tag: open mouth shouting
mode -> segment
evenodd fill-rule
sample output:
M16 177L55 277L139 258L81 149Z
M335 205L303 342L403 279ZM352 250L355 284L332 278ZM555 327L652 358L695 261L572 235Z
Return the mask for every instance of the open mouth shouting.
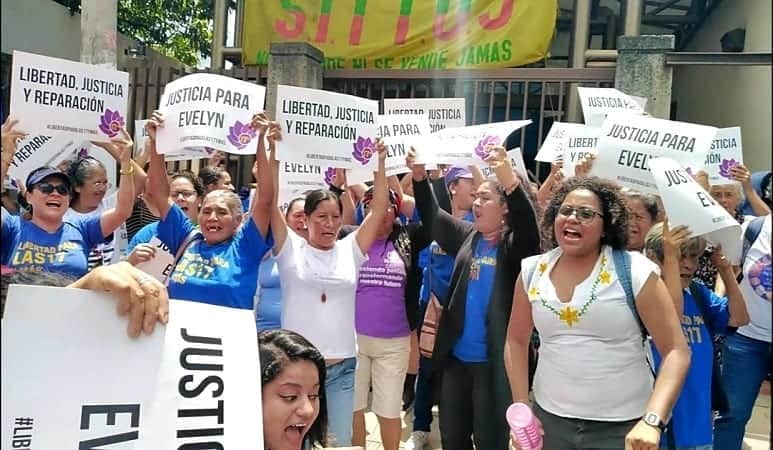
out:
M293 424L285 428L285 438L294 446L298 446L300 449L304 437L307 431L308 431L309 425L302 423L296 423L298 424Z

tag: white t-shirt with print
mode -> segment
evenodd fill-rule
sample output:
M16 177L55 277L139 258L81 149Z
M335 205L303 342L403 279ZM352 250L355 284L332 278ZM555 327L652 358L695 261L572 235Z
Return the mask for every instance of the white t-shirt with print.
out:
M536 402L545 410L560 417L605 421L624 421L642 417L652 390L653 380L648 364L639 326L627 302L624 289L619 281L613 259L611 247L605 246L588 278L576 286L569 302L560 302L549 276L562 251L559 247L541 255L522 260L522 274L532 273L530 281L523 280L531 304L533 320L540 337L539 359L533 385ZM651 274L659 274L658 266L639 253L629 252L631 262L631 279L634 296L638 294ZM595 285L595 299L590 297Z
M337 242L332 250L321 250L313 247L304 239L288 229L286 239L276 258L282 292L282 327L300 333L319 349L325 359L336 359L356 357L355 312L355 299L358 277L361 266L367 259L367 255L363 254L356 241L356 232Z
M747 337L767 342L772 342L771 323L771 216L769 213L765 218L759 236L750 248L742 267L743 279L740 286L745 302L750 320L748 324L738 328L738 333ZM745 233L748 223L744 224L742 233Z

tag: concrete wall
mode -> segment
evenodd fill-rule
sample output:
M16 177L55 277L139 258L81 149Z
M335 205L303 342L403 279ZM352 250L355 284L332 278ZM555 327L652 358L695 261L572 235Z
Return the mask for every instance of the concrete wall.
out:
M0 49L4 53L11 54L13 50L17 50L77 61L80 57L80 41L81 37L80 24L80 13L70 14L69 9L51 0L3 0L0 4L0 24L2 32ZM125 48L136 46L136 41L119 33L117 42L118 50L117 67L123 70L140 65L139 67L182 67L182 63L148 48L147 57L141 61L133 61L124 54Z
M771 170L771 66L754 67L700 66L675 68L672 99L676 102L676 120L701 123L720 127L741 126L745 163L752 171ZM702 27L689 45L686 51L721 51L720 39L725 32L738 28L746 28L745 52L771 51L771 0L732 0L721 3Z

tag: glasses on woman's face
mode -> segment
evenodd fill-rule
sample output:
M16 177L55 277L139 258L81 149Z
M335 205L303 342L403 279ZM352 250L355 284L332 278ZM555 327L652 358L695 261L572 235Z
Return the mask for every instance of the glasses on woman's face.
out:
M87 183L97 189L101 189L99 188L108 189L112 187L111 183L110 183L106 181L95 181Z
M38 190L42 193L47 195L52 193L55 191L61 195L69 195L70 191L69 187L64 184L54 184L46 182L42 182L44 183L39 183L33 187Z
M596 216L603 217L603 214L600 213L589 207L582 206L580 207L574 207L570 205L564 205L559 208L558 213L562 216L568 218L575 215L578 220L583 223L588 223L592 221Z
M177 197L181 195L185 198L191 198L195 196L196 195L196 191L192 190L185 190L181 191L171 191L169 195L169 197L174 199L179 198Z

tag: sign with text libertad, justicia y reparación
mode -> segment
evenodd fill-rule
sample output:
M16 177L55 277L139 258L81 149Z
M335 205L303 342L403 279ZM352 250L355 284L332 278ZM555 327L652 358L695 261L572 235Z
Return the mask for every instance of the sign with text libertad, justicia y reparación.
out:
M243 65L267 64L269 47L272 42L307 42L322 50L325 56L325 69L437 69L510 67L528 64L545 58L552 40L558 7L556 0L322 0L286 0L280 1L246 0L243 27Z

